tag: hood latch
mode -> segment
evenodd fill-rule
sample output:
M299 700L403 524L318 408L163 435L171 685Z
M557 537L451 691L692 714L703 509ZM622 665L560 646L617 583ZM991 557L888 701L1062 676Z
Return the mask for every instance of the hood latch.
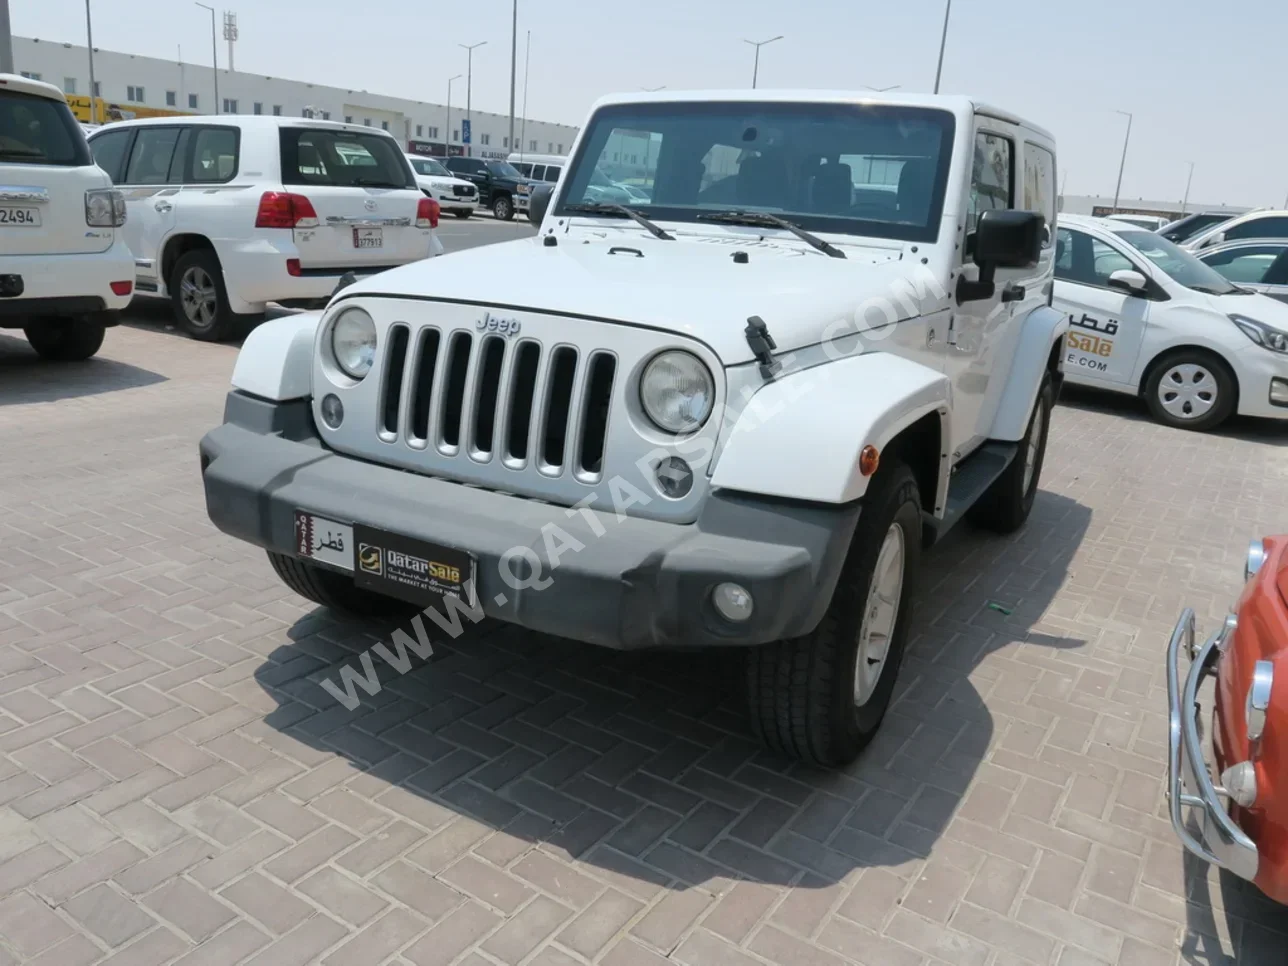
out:
M769 332L766 323L758 316L751 316L745 329L745 337L748 345L760 365L760 373L765 380L770 381L781 369L781 363L773 359L772 350L777 349L776 344Z

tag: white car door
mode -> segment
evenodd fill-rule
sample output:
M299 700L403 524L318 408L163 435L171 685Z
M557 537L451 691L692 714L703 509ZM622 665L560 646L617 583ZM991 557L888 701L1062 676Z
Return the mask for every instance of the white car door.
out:
M158 272L160 252L165 240L174 229L177 216L175 209L181 181L182 151L179 144L184 128L167 126L137 126L119 185L127 200L127 219L123 231L136 263L136 272L145 288L159 284Z
M1133 386L1133 374L1150 320L1152 300L1110 286L1110 277L1118 270L1134 270L1149 278L1151 273L1116 244L1073 228L1063 227L1058 230L1054 306L1069 315L1070 325L1064 358L1066 376L1074 381L1109 383L1120 387Z

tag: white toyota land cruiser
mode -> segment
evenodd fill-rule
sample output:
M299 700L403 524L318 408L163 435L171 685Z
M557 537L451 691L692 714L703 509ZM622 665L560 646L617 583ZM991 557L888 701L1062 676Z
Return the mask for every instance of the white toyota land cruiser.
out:
M289 587L320 604L368 613L396 599L610 647L745 647L750 718L770 747L826 767L851 761L877 730L895 686L921 553L964 515L1005 533L1028 518L1041 470L1068 317L1052 308L1056 169L1053 138L1036 126L966 98L751 91L610 97L596 104L558 186L538 192L540 234L390 271L339 290L325 311L273 321L250 335L235 368L223 424L200 443L209 516L223 531L263 547ZM643 190L651 201L628 207L588 199L597 167Z

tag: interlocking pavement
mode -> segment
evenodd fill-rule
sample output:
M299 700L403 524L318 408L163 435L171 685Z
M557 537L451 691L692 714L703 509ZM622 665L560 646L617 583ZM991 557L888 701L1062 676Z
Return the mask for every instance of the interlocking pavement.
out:
M1135 402L1078 394L1056 410L1043 488L1030 524L1011 540L963 529L930 554L898 697L879 738L847 772L824 774L767 755L748 737L736 654L615 654L502 626L478 627L349 713L316 683L389 634L394 625L343 621L293 596L274 578L262 554L214 531L205 516L195 442L219 420L235 347L193 343L164 330L150 307L141 326L112 330L100 359L62 368L38 363L20 339L0 338L0 966L323 964L330 966L599 966L841 966L1067 966L1285 963L1288 918L1248 887L1183 858L1165 817L1164 643L1180 608L1191 604L1210 631L1236 596L1248 538L1288 529L1288 437L1272 426L1240 422L1215 437L1174 432L1146 422Z

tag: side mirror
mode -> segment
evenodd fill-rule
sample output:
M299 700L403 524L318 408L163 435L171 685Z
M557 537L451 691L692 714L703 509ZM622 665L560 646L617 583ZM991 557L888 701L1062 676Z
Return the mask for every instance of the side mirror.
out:
M543 184L535 187L530 193L527 216L530 223L534 226L539 228L547 212L554 190L554 185Z
M1203 243L1203 248L1206 248L1221 244L1226 240L1225 232L1218 232Z
M1140 296L1148 289L1148 280L1141 272L1131 269L1124 269L1113 272L1110 276L1108 284L1110 288L1126 292L1127 294Z
M992 298L995 293L994 276L998 268L1032 268L1040 262L1043 242L1047 235L1045 216L1037 212L1010 210L990 210L982 213L979 217L970 248L973 259L980 269L978 281L971 281L959 275L957 290L958 303Z

